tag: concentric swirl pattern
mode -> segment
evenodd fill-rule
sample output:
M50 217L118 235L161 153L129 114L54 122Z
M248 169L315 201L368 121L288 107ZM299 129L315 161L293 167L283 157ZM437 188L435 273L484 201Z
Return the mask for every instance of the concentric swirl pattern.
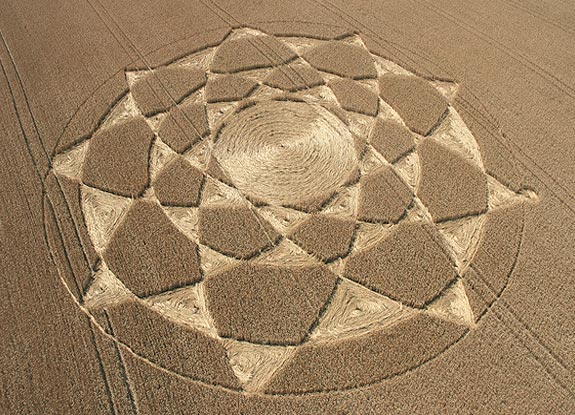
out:
M313 199L319 194L331 194L349 180L357 163L352 135L342 121L320 105L288 101L268 101L253 105L239 112L218 134L214 148L214 155L233 180L238 189L254 198L271 204L287 206L305 204L306 200Z

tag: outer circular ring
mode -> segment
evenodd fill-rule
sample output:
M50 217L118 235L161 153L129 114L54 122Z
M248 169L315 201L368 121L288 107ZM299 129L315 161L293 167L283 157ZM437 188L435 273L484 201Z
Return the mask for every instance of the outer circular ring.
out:
M53 208L63 201L58 201L58 191L51 194L52 190L46 186L46 194L44 198L45 220L45 227L46 233L49 237L49 244L51 253L60 272L67 272L65 269L70 267L69 262L70 259L57 254L59 248L54 242L54 237L59 238L66 238L60 231L60 235L54 234L54 229L59 230L57 225L55 229L53 224L49 226L48 221L54 221L50 219L50 210L54 209L54 214L58 222L62 221L67 214L64 212L59 212ZM61 278L63 284L80 308L103 333L125 348L131 351L130 346L107 333L107 331L91 313L81 305L81 301L73 294L73 290L67 285L64 278ZM344 388L331 390L313 391L309 391L301 393L293 393L296 395L304 395L320 393L327 393L336 391L357 389L366 386L365 384L348 388ZM466 336L469 331L467 331L458 338L452 342L444 349L439 353L431 357L421 364L424 364L436 358ZM375 380L366 385L372 385L402 374L412 370L412 368L403 371L384 378ZM505 285L506 287L515 267L516 261L514 261L513 266L508 275L508 279ZM500 297L504 290L504 288L498 295L488 306L491 307L496 300ZM212 384L198 379L187 378L194 381L210 385ZM521 240L517 250L518 257L521 249ZM150 360L147 357L136 355L146 360ZM69 125L73 122L74 115L68 123ZM73 255L73 252L68 252L67 255ZM163 368L167 371L171 372L168 368ZM236 389L226 388L232 391ZM315 22L309 22L311 25ZM64 204L68 203L64 200Z

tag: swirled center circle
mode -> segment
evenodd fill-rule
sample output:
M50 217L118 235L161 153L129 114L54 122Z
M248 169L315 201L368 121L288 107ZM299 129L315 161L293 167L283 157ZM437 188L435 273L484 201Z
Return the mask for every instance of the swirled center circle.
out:
M271 204L288 205L306 201L334 191L348 180L358 162L354 149L353 138L346 126L339 118L322 106L303 102L281 101L269 101L255 104L239 112L221 130L214 148L214 154L221 165L238 188L246 194Z

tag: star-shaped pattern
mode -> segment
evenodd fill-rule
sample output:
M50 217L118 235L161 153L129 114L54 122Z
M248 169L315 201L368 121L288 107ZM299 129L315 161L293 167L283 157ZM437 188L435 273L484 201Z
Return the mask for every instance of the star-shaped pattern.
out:
M250 29L234 30L222 44L185 57L162 68L125 73L130 91L113 107L92 137L57 155L53 163L54 173L81 181L81 207L92 242L102 260L82 299L88 310L101 310L137 302L172 322L220 341L242 389L253 393L265 391L266 384L303 344L320 344L368 335L422 314L471 328L476 322L461 280L479 245L487 213L524 201L529 195L515 193L486 172L475 139L451 103L458 90L453 82L423 80L392 62L369 53L359 34L335 41L290 37L275 37Z

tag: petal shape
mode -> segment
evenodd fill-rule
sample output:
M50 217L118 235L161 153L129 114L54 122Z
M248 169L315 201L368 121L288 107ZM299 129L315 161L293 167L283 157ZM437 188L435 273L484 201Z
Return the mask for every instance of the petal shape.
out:
M376 116L378 109L378 96L365 86L355 81L348 79L333 79L328 85L335 95L338 101L343 109L371 116Z
M215 206L213 207L201 207L199 213L200 243L208 246L221 253L237 258L246 259L252 257L275 243L280 236L278 232L249 206Z
M346 265L345 274L351 279L391 298L402 302L410 306L421 308L431 301L440 293L457 277L453 263L444 250L437 232L430 226L417 223L404 223L397 226L392 233L384 239L372 246L350 257Z
M358 214L358 219L369 222L396 223L403 217L407 209L411 204L413 200L413 194L411 190L408 186L395 172L391 166L384 166L369 174L361 177L360 182L360 190Z
M305 52L303 56L310 64L320 70L338 75L344 77L355 79L373 78L377 77L377 72L372 58L366 49L350 44L337 41L329 41Z
M420 77L390 74L386 74L379 78L380 90L380 96L398 113L409 128L420 135L427 135L438 122L448 109L448 102L429 82Z
M245 263L209 278L205 284L206 292L209 308L221 336L267 344L298 344L307 336L311 328L336 285L337 277L323 266L299 267L283 267Z
M203 137L210 133L205 106L201 104L189 104L191 105L179 106L172 109L161 123L158 132L160 139L176 152L183 153Z
M427 208L435 221L442 221L486 212L488 202L487 177L481 169L445 146L432 139L426 139L418 145L418 152L421 163L421 177L417 192L418 196Z
M389 163L394 163L414 149L415 145L415 141L412 133L404 126L397 122L380 119L376 119L369 136L369 143L381 154L382 154Z
M96 133L90 141L90 145L83 168L82 180L86 185L123 196L132 197L140 195L148 185L148 161L150 149L154 135L143 118L136 118L124 123L117 124L110 128Z
M275 68L264 80L265 84L271 87L293 92L321 85L325 82L317 70L309 66L296 63L292 63L290 64Z
M309 392L323 392L332 390L354 388L401 373L418 366L440 353L449 345L453 343L467 331L464 327L429 316L419 314L401 321L390 327L375 332L371 335L356 336L348 341L336 341L328 343L309 343L297 349L292 359L284 364L266 387L266 392L274 394L295 394Z
M204 71L196 68L191 69L187 68L168 67L164 67L154 71L139 79L132 85L131 92L138 106L144 115L149 116L165 111L181 101L187 96L199 89L205 84L206 80Z
M257 87L257 82L252 79L243 77L236 75L225 75L212 78L207 82L205 93L206 93L206 101L209 103L233 101L239 100L247 96Z
M155 194L161 204L171 206L198 206L200 192L204 179L204 174L181 157L177 157L166 166L160 173L153 184Z
M292 231L289 237L306 251L318 257L324 262L328 262L344 256L349 252L355 227L355 220L350 218L331 215L312 215Z
M267 35L259 36L248 36L226 41L219 47L214 57L210 67L211 71L217 73L230 73L253 69L280 65L296 58L296 53L275 38Z
M138 296L147 296L185 285L195 283L201 279L197 249L197 245L181 233L177 229L165 215L160 206L155 203L142 200L134 201L124 221L115 232L103 256L111 271L123 282L125 286Z

